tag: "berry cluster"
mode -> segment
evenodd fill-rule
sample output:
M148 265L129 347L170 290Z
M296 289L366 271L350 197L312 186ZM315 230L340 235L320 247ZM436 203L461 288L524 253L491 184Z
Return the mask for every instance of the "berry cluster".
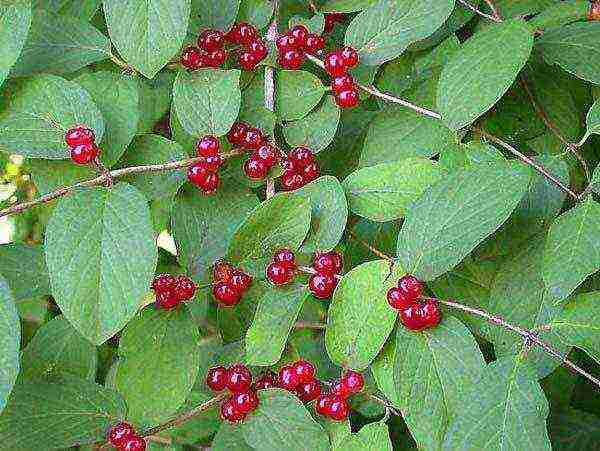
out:
M312 267L316 272L309 278L309 289L316 298L321 299L326 299L330 298L338 282L337 276L342 272L343 263L341 254L332 251L327 253L317 253L314 257Z
M279 160L279 152L277 148L270 143L264 143L259 149L255 150L246 161L244 165L244 171L247 176L252 179L261 179L266 177L273 166L277 164Z
M418 331L437 326L441 320L441 312L437 303L432 300L420 300L424 287L422 282L412 275L406 275L399 279L397 286L390 289L387 293L387 300L391 307L400 311L400 317L403 325L407 328L414 331Z
M220 152L220 142L216 137L208 135L199 139L196 145L196 150L197 156L202 160L189 166L187 172L188 180L202 191L206 195L213 194L217 189L220 183L220 179L218 173L219 168L223 163L223 159Z
M76 125L65 132L65 141L70 151L70 157L73 162L81 165L88 164L95 160L100 155L100 151L95 142L95 135L93 130L84 125Z
M252 277L242 271L237 269L226 263L222 262L215 265L213 272L214 283L212 289L213 295L220 305L226 307L231 307L237 305L240 301L242 296L252 283Z
M600 21L600 1L596 0L595 0L590 4L590 8L588 12L587 17L589 21Z
M321 383L316 377L316 368L312 363L303 359L301 359L293 363L287 364L281 367L276 377L272 378L273 386L286 390L296 395L304 403L310 402L318 398L321 393Z
M359 64L359 56L355 49L347 46L340 50L331 52L326 55L324 62L324 67L326 71L332 78L331 87L336 104L341 108L351 108L357 106L360 100L358 87L352 76L347 73L348 69L355 67Z
M181 303L192 299L195 294L196 286L194 282L188 277L183 275L176 277L169 274L160 274L154 278L151 288L155 291L156 300L155 304L157 308L168 309L172 309Z
M125 422L121 422L111 427L107 435L107 441L113 446L120 451L144 451L146 448L146 443L144 439L136 434L136 432L132 425Z
M221 414L224 420L234 423L239 422L244 420L247 414L254 410L258 407L259 401L258 397L252 387L252 375L249 369L243 364L236 364L227 368L223 366L219 366L210 368L206 377L206 383L209 388L214 391L221 391L227 388L231 392L231 396L221 405Z
M283 160L282 165L284 171L281 178L281 184L284 190L289 191L295 190L303 186L318 177L320 173L320 169L311 150L305 147L297 147L292 150L287 157Z
M294 277L297 269L297 265L294 253L288 249L281 249L275 253L271 261L266 269L266 277L273 285L280 286L290 283Z
M306 54L316 54L325 47L325 41L323 37L316 34L310 33L306 27L302 25L295 25L285 33L280 35L276 41L276 45L278 52L277 63L285 69L289 69L294 70L299 69L304 62Z
M326 33L330 33L334 28L336 24L336 23L340 23L344 22L345 18L345 15L341 13L327 13L324 17L325 21L324 26L324 30Z
M221 31L212 29L204 30L200 33L197 42L197 46L188 46L183 50L181 58L181 64L189 70L197 70L204 67L217 68L223 65L227 59L228 53L224 47L226 43L241 46L238 50L238 63L241 68L245 70L250 71L254 69L256 65L266 58L268 50L255 27L247 23L236 23L233 28L226 34Z
M234 123L227 135L227 139L232 145L240 147L244 149L253 151L258 149L266 142L266 138L260 129L249 125L245 122L240 121Z
M349 370L344 373L339 381L333 385L331 392L322 394L317 399L315 405L316 412L333 420L338 421L342 421L346 420L350 412L350 408L347 400L352 395L360 392L364 386L364 377L359 373Z

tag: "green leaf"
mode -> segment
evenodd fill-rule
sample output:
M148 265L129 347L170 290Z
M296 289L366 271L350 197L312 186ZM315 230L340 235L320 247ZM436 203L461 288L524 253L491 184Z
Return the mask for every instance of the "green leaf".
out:
M345 44L355 48L359 53L361 64L372 66L377 66L398 56L405 51L410 44L426 38L439 28L450 15L454 7L454 0L440 0L433 2L425 2L418 0L381 0L355 17L348 27L345 37Z
M343 276L334 292L331 305L329 307L325 337L327 351L332 361L338 365L360 371L366 369L375 358L384 345L394 326L397 316L397 312L389 307L386 298L387 290L395 285L399 277L403 272L399 265L390 266L390 262L383 260L378 260L365 263L354 268Z
M359 432L351 435L343 440L339 445L334 448L334 451L362 451L367 450L388 451L392 451L392 444L389 436L388 425L384 422L377 422L368 424L361 428Z
M393 406L399 408L400 404L400 398L395 386L394 377L395 368L394 368L396 352L396 340L392 339L387 342L377 357L372 363L370 369L377 387L385 396Z
M551 29L545 32L537 42L537 47L541 50L545 60L549 64L556 64L566 71L575 76L591 83L600 84L600 64L597 59L600 51L600 22L579 22L568 25Z
M161 136L157 135L146 134L137 136L129 148L122 162L122 166L131 166L161 164L185 159L188 157L180 145ZM126 178L129 182L143 193L147 199L152 200L164 197L173 197L187 179L185 168L173 171L166 171L162 173L151 173L139 174Z
M320 11L327 12L350 12L359 11L367 8L378 1L376 0L327 0L319 9Z
M470 386L460 400L461 413L453 417L442 449L446 451L461 450L495 450L518 449L522 451L550 451L551 447L546 428L546 419L549 410L547 401L531 370L518 362L516 363L510 359L503 359L488 365L482 378L478 383Z
M572 299L566 304L562 310L551 322L551 330L557 333L564 342L571 346L575 346L582 349L598 362L600 362L600 326L597 320L600 309L600 291L582 294Z
M412 332L403 327L398 328L396 340L396 351L394 375L395 384L404 418L412 434L419 446L425 449L439 449L444 437L448 423L451 418L462 415L460 399L479 379L483 375L485 364L482 354L467 327L453 317L446 317L438 327L421 332Z
M289 21L289 29L296 25L304 25L309 31L309 32L321 35L324 31L325 20L324 15L325 14L317 13L309 18L299 15L293 16Z
M99 8L101 0L86 0L85 2L81 2L81 0L33 0L34 8L43 8L61 14L76 17L80 19L90 21Z
M529 25L535 29L548 29L563 26L569 23L581 20L585 20L590 7L588 0L571 0L569 1L556 3L548 7L530 20Z
M293 147L302 146L308 147L316 154L330 145L334 138L337 130L340 118L340 110L335 103L332 96L326 96L318 107L300 120L288 123L283 129L283 133L288 144Z
M30 0L11 0L0 3L0 85L1 87L10 70L17 60L24 46L29 30L31 23L31 17L32 13Z
M225 255L229 241L238 227L259 203L258 197L246 189L239 187L227 186L220 189L212 196L200 196L195 188L183 190L176 196L172 206L171 216L172 232L178 251L178 261L193 275L201 278L213 263Z
M0 151L19 154L34 158L61 159L70 158L64 139L64 132L75 124L83 123L94 130L97 142L101 142L104 131L104 123L100 112L87 92L75 83L56 76L48 75L26 79L11 92L11 97L0 113Z
M191 0L191 8L190 29L194 31L206 29L215 29L223 31L228 31L234 23L237 15L240 4L240 0Z
M587 128L586 137L592 134L600 134L600 98L594 102L594 103L590 109L587 114L586 119Z
M236 70L227 71L211 69L203 69L192 73L180 72L175 81L173 89L173 106L178 118L186 132L194 136L210 135L221 136L227 133L235 121L239 113L241 98L239 87L240 71Z
M23 351L22 358L22 368L21 377L31 380L44 377L53 378L60 376L69 375L93 381L95 377L97 361L96 348L73 328L63 316L58 316L41 327Z
M102 71L83 75L75 79L90 95L92 99L99 109L105 122L105 131L104 138L100 145L102 149L101 159L106 166L112 166L122 155L136 133L139 119L138 105L139 101L137 81L129 76L106 71Z
M241 0L239 9L238 20L239 21L247 22L253 25L259 29L266 27L273 13L274 3L269 0Z
M243 340L247 331L251 325L259 302L265 295L266 289L272 289L272 287L262 283L254 282L248 290L243 295L240 303L233 307L229 308L217 308L217 321L220 331L222 339L227 343L236 342L240 342L241 356L244 360L247 358L244 351ZM255 274L255 280L264 279L264 266L260 274ZM245 267L241 268L246 271Z
M311 216L310 200L292 193L280 193L260 204L237 229L229 243L227 255L230 262L236 265L241 266L258 274L262 274L267 263L275 251L285 247L295 250L299 248L307 234L310 226Z
M90 64L107 59L110 55L110 43L107 37L86 21L65 15L60 15L44 10L36 10L32 17L30 31L20 57L11 71L11 76L25 76L40 73L46 73L65 74L74 72Z
M138 78L139 116L138 133L151 133L155 125L169 111L171 104L172 90L176 74L172 72L160 72L154 79L150 80L143 78ZM174 135L174 131L172 130L173 135L172 139L177 140Z
M409 206L423 194L427 188L441 179L444 172L437 163L424 158L414 157L391 163L385 163L360 169L349 175L344 181L344 187L350 208L355 214L376 221L382 222L391 221L403 217L406 213Z
M23 244L9 244L0 246L0 273L5 279L16 301L33 297L50 294L50 285L44 256L44 252L41 246L31 246Z
M334 176L322 176L294 192L296 195L308 199L311 204L311 226L305 241L302 246L302 252L307 253L332 250L341 240L348 218L348 208L346 198L341 184Z
M406 109L389 109L378 113L370 124L360 159L360 167L397 161L416 156L431 156L437 154L455 139L455 134L438 121L419 115Z
M149 307L127 325L119 340L119 363L115 381L116 387L128 404L128 418L137 422L158 423L172 416L184 402L194 384L199 368L199 355L197 349L200 337L198 329L187 307L168 310Z
M245 344L246 350L246 363L253 366L268 366L273 365L280 359L287 341L288 336L297 318L304 303L309 296L305 286L297 284L288 287L276 288L265 286L264 294L260 299L251 325L246 334Z
M20 355L21 329L19 317L12 295L6 282L0 274L0 413L4 409L6 405L16 380L19 373L20 365Z
M555 451L578 451L592 449L600 442L600 419L595 415L579 410L569 408L563 411L553 413L551 417L552 426L550 430L552 446Z
M105 441L107 431L110 425L125 417L126 407L120 396L114 391L91 382L71 377L66 377L59 382L46 382L40 381L20 383L16 385L12 396L0 419L0 440L4 450L34 451L69 448L78 445Z
M223 420L219 429L212 442L211 447L211 451L255 451L245 443L241 424L233 424Z
M103 5L110 38L118 51L128 64L132 66L148 78L153 78L181 48L187 32L190 13L190 0L104 0Z
M599 194L600 194L600 166L597 166L595 170L594 171L592 178L590 182L590 185L593 191Z
M543 278L549 291L557 300L566 299L587 277L600 269L600 242L597 238L600 234L600 205L590 197L556 219L548 234L545 253Z
M250 414L242 424L242 428L246 443L253 449L257 451L273 451L277 450L296 451L325 451L329 450L329 442L327 434L321 426L315 422L300 401L292 394L279 389L267 389L258 392L260 403L257 409Z
M142 298L148 290L153 277L157 256L157 252L149 209L145 197L137 190L123 182L110 189L100 188L83 190L61 200L56 207L48 223L45 239L46 258L54 297L65 316L80 333L95 344L101 344L122 328L134 315Z
M469 125L494 105L508 90L529 58L533 44L533 35L525 23L519 20L507 20L500 24L491 25L483 31L476 34L465 43L460 50L451 56L449 62L442 70L437 92L437 106L442 116L442 120L451 130L457 130Z
M531 174L527 168L516 163L499 163L495 164L483 164L455 171L428 189L424 194L409 210L398 238L398 257L403 267L409 272L424 280L432 280L454 267L480 243L498 228L508 218L527 190Z
M298 70L278 70L275 76L275 87L277 94L275 98L275 107L277 116L279 120L286 121L299 120L306 116L313 108L317 106L326 90L319 78L309 72Z

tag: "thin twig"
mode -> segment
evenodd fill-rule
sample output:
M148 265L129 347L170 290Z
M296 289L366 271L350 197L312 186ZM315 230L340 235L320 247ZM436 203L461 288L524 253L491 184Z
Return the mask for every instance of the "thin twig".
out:
M459 3L464 7L489 20L496 22L501 22L501 20L496 17L496 16L485 13L469 2L465 0L458 0Z
M299 321L295 323L293 327L297 329L309 329L320 330L324 330L326 329L326 325L327 324L323 323Z
M501 14L494 4L492 0L484 0L492 12L492 14L497 20L499 22L503 21L502 15Z
M348 230L348 234L356 241L368 249L374 254L381 258L389 261L393 261L393 259L389 256L379 250L357 236L356 233L351 230Z
M275 89L274 68L270 66L265 66L264 91L264 100L265 108L270 111L275 112ZM278 34L278 26L279 0L273 0L273 19L267 31L267 40L272 43L276 41ZM266 184L266 198L269 199L275 195L275 184L274 179L268 177Z

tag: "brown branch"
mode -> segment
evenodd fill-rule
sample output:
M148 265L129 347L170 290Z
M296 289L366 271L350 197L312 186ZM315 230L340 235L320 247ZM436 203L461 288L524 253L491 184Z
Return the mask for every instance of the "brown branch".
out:
M458 0L458 4L459 3L464 7L489 20L496 22L500 22L503 21L494 15L487 14L480 10L475 6L469 3L468 1L464 0Z
M316 323L301 321L299 321L295 323L293 327L297 329L308 329L321 330L325 330L326 328L326 324L324 323L320 323L314 322Z
M270 111L275 112L275 89L274 68L270 66L265 66L264 93L264 100L265 108ZM274 44L278 35L278 25L279 1L275 0L273 2L273 19L267 31L267 40ZM266 198L269 199L275 195L275 183L272 178L268 178L266 182Z
M356 235L356 233L351 230L348 230L348 233L350 237L351 237L360 244L367 248L368 249L374 254L381 258L389 261L393 261L393 258L387 255L360 238Z
M492 15L496 18L498 22L502 22L503 20L502 16L499 11L494 4L492 0L484 0L492 12Z

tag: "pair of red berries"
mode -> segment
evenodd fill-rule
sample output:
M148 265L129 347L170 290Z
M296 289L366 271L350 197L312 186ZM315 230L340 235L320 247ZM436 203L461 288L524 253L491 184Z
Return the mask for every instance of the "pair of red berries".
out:
M258 150L265 142L266 138L260 129L252 126L242 121L234 123L227 135L227 138L230 143L235 146L241 147L247 150Z
M348 68L356 67L359 63L359 56L354 48L346 46L341 50L328 53L325 58L324 63L324 67L326 71L332 78L331 87L336 104L341 108L351 108L357 106L360 101L358 86L355 82L352 76L347 73Z
M266 142L258 149L253 152L244 164L244 172L249 178L258 180L266 177L271 169L273 167L279 162L279 150L274 145Z
M345 14L339 13L328 13L324 15L325 22L324 25L324 30L326 33L330 33L334 28L336 24L336 23L340 23L344 22L345 18Z
M144 439L136 434L136 431L131 424L124 422L120 422L109 429L107 436L107 440L109 443L120 451L144 451L146 448L146 443Z
M353 395L362 391L364 384L364 377L359 373L349 370L344 373L339 381L334 384L330 393L321 394L317 399L315 405L316 412L335 421L342 421L346 420L350 412L350 407L348 403L348 398Z
M227 33L225 37L228 42L242 46L243 50L238 53L238 63L242 69L249 71L253 70L259 63L265 59L268 54L268 50L266 45L259 35L257 29L253 26L244 22L234 24L234 27Z
M277 286L281 286L290 283L294 278L297 268L297 264L295 258L295 254L289 249L281 249L275 253L271 261L266 269L266 277L271 283Z
M189 166L187 172L188 180L193 184L202 190L203 193L207 195L213 194L217 189L220 183L220 179L218 173L219 168L223 163L223 159L220 153L220 141L214 136L207 135L201 138L196 145L196 151L197 155L200 159L200 161Z
M312 266L316 273L311 276L309 280L309 289L314 296L319 299L330 299L339 280L336 276L341 273L343 266L342 256L337 252L332 251L327 253L318 253L314 256Z
M92 129L84 125L76 125L65 132L65 141L70 151L70 157L73 162L81 165L88 164L95 160L100 155L100 151L95 142L95 135Z
M284 171L281 178L281 182L282 188L286 191L292 191L300 188L316 178L320 175L320 169L311 150L305 147L297 147L292 150L287 157L283 160L282 165Z
M176 277L170 274L160 274L153 279L152 288L155 293L156 299L155 307L165 309L172 309L181 303L192 299L196 291L196 285L191 279L183 275Z
M283 366L279 370L277 377L273 380L274 386L284 389L296 395L304 403L310 402L318 398L322 392L321 383L316 377L316 368L312 363L303 359L297 361Z
M213 271L214 282L212 287L213 295L220 305L227 307L231 307L237 305L240 301L243 295L252 284L252 277L242 271L237 269L226 263L222 262L217 264Z
M276 45L278 52L278 56L277 60L279 65L285 69L289 69L294 70L300 68L305 59L305 54L316 54L325 47L325 41L323 37L319 35L311 33L304 25L295 25L286 32L278 37L276 41Z
M387 295L387 300L391 307L400 311L400 316L402 324L409 330L418 331L437 326L441 320L441 312L437 303L433 300L420 300L424 287L423 283L418 279L411 275L406 275L399 279L397 286L388 290Z
M254 410L258 407L259 401L257 394L252 388L252 375L249 369L243 364L235 364L228 368L223 366L218 366L210 368L207 374L206 383L209 388L214 391L221 391L227 388L232 394L221 406L221 414L224 419L233 423L243 421L247 414Z

